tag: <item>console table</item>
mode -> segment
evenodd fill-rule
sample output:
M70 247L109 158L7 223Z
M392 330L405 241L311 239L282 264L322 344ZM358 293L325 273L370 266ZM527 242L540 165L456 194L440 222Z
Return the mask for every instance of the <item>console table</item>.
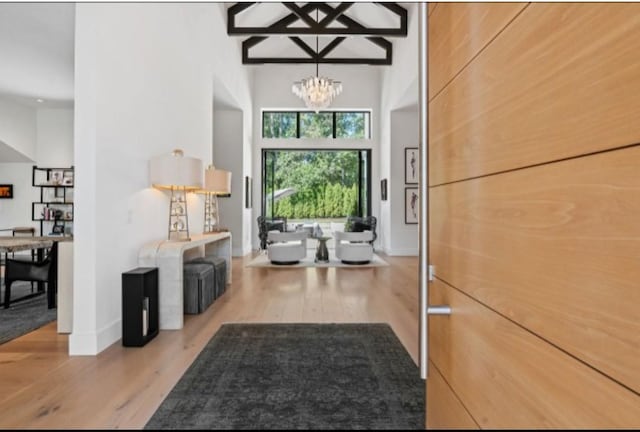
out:
M159 329L181 329L184 323L183 308L183 261L207 255L217 256L226 260L227 274L227 283L231 284L232 264L232 244L231 233L227 232L222 233L195 235L188 241L158 241L152 242L142 247L138 256L138 266L143 267L158 267L159 271Z

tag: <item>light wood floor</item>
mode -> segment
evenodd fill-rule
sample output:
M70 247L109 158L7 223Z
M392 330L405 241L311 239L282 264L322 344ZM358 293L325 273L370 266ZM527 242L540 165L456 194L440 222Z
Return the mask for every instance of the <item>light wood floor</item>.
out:
M142 428L201 350L224 322L386 322L390 325L416 362L418 351L418 275L417 258L399 257L384 257L391 265L387 267L351 269L324 268L277 269L245 268L249 258L233 259L233 281L226 293L203 314L186 317L185 328L177 331L161 331L158 336L143 348L123 348L118 342L96 357L69 357L67 353L67 335L57 335L55 323L0 346L0 428Z

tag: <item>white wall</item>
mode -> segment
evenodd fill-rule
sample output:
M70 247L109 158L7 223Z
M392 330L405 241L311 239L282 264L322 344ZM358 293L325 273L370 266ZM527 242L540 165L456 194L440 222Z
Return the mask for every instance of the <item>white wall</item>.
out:
M73 153L73 120L73 109L63 109L59 108L53 109L43 108L37 110L36 116L37 128L36 132L37 142L37 146L36 157L38 166L45 167L68 167L72 165L74 160Z
M12 160L0 160L0 162L28 162L36 160L36 109L28 106L4 99L0 99L0 141L19 153L21 155L15 155Z
M214 110L214 144L213 157L214 165L218 168L232 171L232 184L230 197L218 199L222 226L229 228L232 234L233 256L243 256L250 252L250 227L245 224L244 216L245 210L244 181L244 154L245 150L243 144L243 113L238 110Z
M383 71L381 83L380 144L380 168L381 178L388 178L389 200L380 203L380 230L382 234L382 247L389 255L418 255L418 225L404 225L404 147L417 147L419 133L417 116L413 127L411 118L413 114L392 114L396 111L409 108L413 111L417 110L418 93L417 89L418 69L418 18L414 10L417 4L405 4L409 11L408 36L399 44L394 44L393 65Z
M14 184L14 199L0 200L0 228L9 228L19 226L33 226L39 230L39 223L32 221L31 203L40 200L40 189L32 186L32 165L43 167L70 167L73 163L73 109L33 109L11 101L4 101L5 108L10 107L10 112L26 112L33 117L33 121L21 123L10 123L14 129L13 134L29 137L35 137L34 153L34 162L26 163L0 163L0 184Z
M213 79L215 74L226 87L240 96L248 95L249 84L236 52L235 57L224 56L232 42L226 35L222 10L218 4L147 3L141 4L83 4L76 4L75 136L76 202L74 285L83 287L74 296L74 327L70 339L70 354L96 354L121 337L121 273L137 266L138 251L145 243L166 238L169 201L166 193L149 188L148 179L148 160L154 156L182 147L186 155L202 159L204 166L212 160ZM203 199L189 194L189 220L192 233L202 232Z
M333 139L263 139L261 131L262 123L262 110L279 109L306 110L305 103L291 92L292 83L315 73L315 65L265 65L255 70L254 79L254 130L253 165L253 210L251 219L254 225L261 212L261 153L263 148L287 148L296 149L305 148L372 149L372 176L371 185L372 215L380 218L379 210L380 194L380 177L378 161L380 157L379 139L380 87L380 67L362 66L320 65L320 74L342 82L343 91L328 109L371 109L371 140ZM257 227L252 240L253 248L258 248Z
M33 163L0 163L0 184L13 184L14 199L0 199L0 229L5 229L22 226L31 226L39 228L39 224L31 220L31 202L39 200L39 193L37 189L33 187L31 177ZM11 232L1 232L0 236L7 235L11 235Z
M408 185L404 184L405 154L404 147L418 147L419 139L419 117L417 111L391 111L391 148L390 167L391 177L388 182L388 199L384 204L388 206L390 219L393 223L387 225L388 238L386 252L390 255L417 255L419 250L418 239L418 224L405 224L405 187L417 187L417 185Z

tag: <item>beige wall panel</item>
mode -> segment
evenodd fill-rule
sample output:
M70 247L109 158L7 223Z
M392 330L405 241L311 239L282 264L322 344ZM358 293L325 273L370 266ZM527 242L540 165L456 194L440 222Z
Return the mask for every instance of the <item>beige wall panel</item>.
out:
M479 427L470 416L437 369L429 361L429 377L426 382L427 405L426 410L427 413L426 418L427 429L478 429Z
M441 3L429 18L429 96L430 100L481 50L523 9L529 4L526 3Z
M617 147L640 142L640 60L640 3L613 4L593 3L533 3L526 8L468 67L430 103L430 184L434 185ZM433 19L438 13L439 6L434 12Z
M628 148L483 178L431 188L430 207L431 260L439 277L636 391L640 391L640 146Z
M482 305L466 295L438 280L431 285L430 304L449 304L452 308L452 316L430 317L430 358L482 428L591 428L640 427L640 396L630 391Z

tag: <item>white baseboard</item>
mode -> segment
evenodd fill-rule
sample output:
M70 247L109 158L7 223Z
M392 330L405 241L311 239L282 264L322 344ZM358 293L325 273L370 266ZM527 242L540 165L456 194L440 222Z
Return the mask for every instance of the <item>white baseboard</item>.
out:
M96 333L92 332L79 334L74 332L69 335L69 355L86 356L94 356L101 352L114 343L121 339L122 335L122 320L117 320L104 327Z

